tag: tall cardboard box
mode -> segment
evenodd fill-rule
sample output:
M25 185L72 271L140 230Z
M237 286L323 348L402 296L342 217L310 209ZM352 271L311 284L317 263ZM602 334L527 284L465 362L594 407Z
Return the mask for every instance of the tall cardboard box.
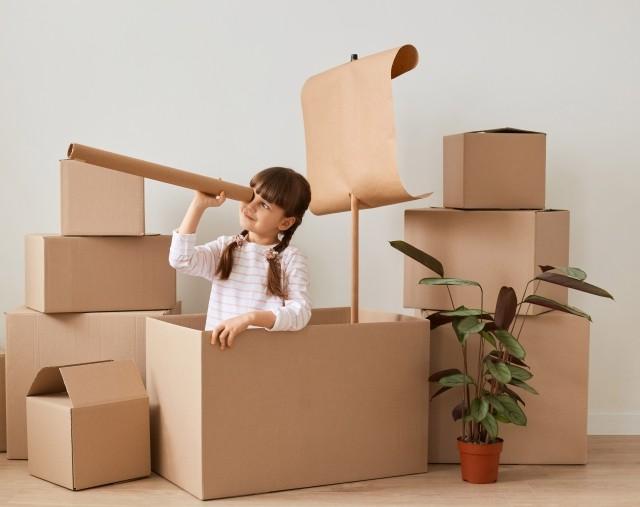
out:
M0 352L0 452L6 452L6 401L5 378L5 352Z
M470 132L443 137L443 206L449 208L484 209L544 209L545 203L546 133L507 128Z
M499 436L505 440L500 459L501 464L587 464L588 375L590 323L584 319L555 311L535 316L527 316L520 339L526 351L525 362L530 366L533 377L527 382L539 392L537 396L518 388L512 387L522 398L527 405L523 408L528 420L525 427L500 423ZM460 423L452 421L451 410L460 400L461 390L453 389L430 401L429 458L430 463L459 463L456 440L460 432ZM450 325L445 325L431 331L430 352L431 373L450 368L461 368L461 355L459 343ZM476 358L478 341L477 335L469 339L469 357ZM431 383L431 396L440 386ZM477 370L472 366L478 363L471 361L474 377ZM519 329L520 317L517 324Z
M203 332L205 315L167 316L147 319L147 385L151 408L152 470L200 499L209 499L425 472L427 468L428 347L429 327L425 319L360 310L360 324L349 324L350 308L314 309L310 323L298 332L270 332L263 329L250 329L239 335L233 349L222 350L210 344L211 332Z
M176 272L167 261L171 238L167 235L151 235L139 237L71 237L33 234L26 236L26 306L44 313L149 310L172 308L176 302Z
M22 307L6 313L6 344L7 442L7 458L12 459L27 459L26 414L25 397L38 371L44 367L65 364L90 362L110 359L117 360L131 359L136 363L144 381L146 370L145 339L145 317L181 312L178 304L174 309L142 312L69 313L61 314L45 314Z
M141 236L145 234L144 206L144 178L74 160L60 160L61 201L61 235L96 236Z
M149 410L148 398L138 371L132 360L44 368L37 373L26 398L29 454L28 468L30 474L73 490L79 490L101 485L148 476L150 471Z
M493 313L499 291L503 285L513 287L520 299L527 283L541 272L539 265L567 266L569 262L569 211L559 210L524 211L520 210L498 211L476 211L439 208L405 210L405 241L439 259L444 264L445 276L474 280L480 283L484 290L483 308ZM451 300L446 286L429 286L417 283L423 278L439 276L414 260L405 256L404 283L404 307L434 310L452 310ZM480 290L474 286L450 286L450 292L456 306L480 308ZM544 282L533 282L529 287L527 295L537 286L536 294L567 304L569 289ZM537 314L545 312L546 308L533 305L524 305L518 310L522 313Z

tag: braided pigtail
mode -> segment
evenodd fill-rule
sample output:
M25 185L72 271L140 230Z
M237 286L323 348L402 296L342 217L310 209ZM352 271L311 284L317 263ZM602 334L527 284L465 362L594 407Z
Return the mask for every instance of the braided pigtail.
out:
M224 280L228 279L233 267L233 253L236 248L241 245L248 235L248 230L243 230L240 234L234 237L234 238L224 249L217 267L215 273L220 279Z
M281 259L281 253L288 247L297 226L301 223L300 219L296 218L296 223L284 232L283 236L278 245L273 248L275 255L267 256L268 264L267 291L268 293L283 299L287 299L287 294L286 287L283 287L283 283Z

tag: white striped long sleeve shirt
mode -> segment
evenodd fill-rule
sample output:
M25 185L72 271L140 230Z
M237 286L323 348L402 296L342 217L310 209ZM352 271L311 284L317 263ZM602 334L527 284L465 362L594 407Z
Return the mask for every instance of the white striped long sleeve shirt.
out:
M202 277L210 281L212 285L206 321L205 330L212 330L221 321L251 311L272 311L276 317L273 327L267 331L295 331L306 327L311 315L311 303L309 295L309 278L307 257L294 246L290 245L280 254L282 266L283 288L288 298L283 299L267 293L268 262L263 254L274 245L262 245L246 241L233 252L233 268L227 280L221 280L215 274L216 269L224 247L233 240L233 236L220 236L215 240L203 245L195 246L196 234L181 234L174 230L169 255L169 264L181 273Z

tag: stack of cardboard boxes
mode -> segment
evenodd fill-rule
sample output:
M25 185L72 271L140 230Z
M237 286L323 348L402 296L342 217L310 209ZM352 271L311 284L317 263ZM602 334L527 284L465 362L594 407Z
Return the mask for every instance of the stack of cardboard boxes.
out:
M144 182L142 178L71 160L63 160L60 167L61 189L61 234L30 234L25 239L25 306L6 313L6 335L7 455L9 459L26 459L31 451L27 444L26 396L68 392L67 406L101 398L98 378L107 374L103 365L87 365L75 381L76 387L80 377L87 391L80 395L70 392L66 376L60 373L60 366L108 360L131 360L137 365L137 378L145 378L145 317L178 312L175 272L167 262L171 237L166 235L144 235ZM65 377L65 381L52 381L46 389L38 389L36 379L51 366L46 378ZM139 393L129 367L125 366L130 381L122 380L120 395L127 397L129 387ZM118 369L121 361L115 361L113 368Z
M545 180L546 134L505 128L446 136L443 145L444 175L444 207L406 210L405 215L405 241L441 260L447 276L479 281L484 290L483 301L476 286L455 286L448 287L417 285L420 279L437 275L408 257L405 262L404 305L426 315L434 311L452 309L452 303L494 311L499 289L504 285L513 287L520 300L528 282L541 272L539 265L569 266L569 211L545 209ZM526 402L527 426L501 425L501 436L505 440L501 463L553 464L557 463L576 464L587 462L587 386L589 323L584 319L525 304L519 310L526 322L520 338L527 352L527 361L534 374L531 383L541 395L519 392ZM430 403L429 454L431 462L450 463L459 461L456 443L459 426L452 421L451 411L457 390L451 390ZM431 332L430 368L432 372L458 366L460 362L459 345L450 326L441 326ZM555 285L535 282L529 286L528 295L535 289L537 294L567 303L568 289ZM472 343L469 353L475 357Z

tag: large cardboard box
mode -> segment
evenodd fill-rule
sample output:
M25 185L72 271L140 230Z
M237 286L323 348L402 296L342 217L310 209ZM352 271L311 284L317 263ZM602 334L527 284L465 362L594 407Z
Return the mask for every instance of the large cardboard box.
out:
M29 454L28 469L30 474L73 490L78 490L101 485L148 476L150 472L149 403L140 375L132 360L44 368L36 375L26 398Z
M5 378L5 353L0 351L0 452L6 451L6 401Z
M176 302L176 272L167 261L171 238L167 235L153 235L138 237L73 237L34 234L26 236L25 244L26 248L26 306L45 313L145 310L172 308Z
M483 308L493 313L499 291L503 285L513 287L520 301L527 282L541 272L539 265L567 266L569 262L569 212L562 210L524 211L517 210L503 211L478 211L437 208L405 210L405 241L439 259L444 264L445 276L474 280L480 283L484 290ZM423 278L439 276L407 256L404 271L404 307L434 310L448 310L452 308L451 300L446 286L429 286L417 283ZM456 306L464 305L468 307L480 308L481 301L479 288L475 286L450 286L450 293ZM533 282L526 293L530 294L537 287L536 294L567 304L569 289L544 282ZM536 314L546 312L546 308L526 304L519 309L520 313Z
M446 136L443 139L443 206L449 208L484 209L488 208L501 209L544 209L545 202L546 134L510 128L478 131Z
M299 332L269 332L263 329L250 329L238 336L233 348L222 351L210 344L211 332L203 332L205 315L170 316L147 319L147 385L151 408L152 470L200 499L209 499L425 472L427 467L428 322L414 317L361 310L359 324L349 324L350 308L314 309L309 325Z
M26 414L25 397L36 374L43 367L65 364L90 362L111 359L116 360L133 359L140 371L144 380L146 371L145 340L145 319L149 316L159 316L171 313L180 313L178 304L174 309L143 312L120 312L45 314L22 307L6 314L6 344L7 442L7 458L12 459L27 459Z
M139 236L145 234L144 208L144 178L73 160L60 160L61 201L61 235L96 236Z
M525 360L534 376L527 382L539 392L537 396L518 388L513 388L523 399L526 404L524 410L528 420L525 427L508 424L500 424L500 437L505 440L500 460L501 464L587 464L587 445L589 338L590 325L587 320L555 311L536 316L527 316L520 339L527 353ZM460 433L460 423L452 420L451 411L462 391L455 388L439 396L430 402L429 459L430 463L457 463L459 459L456 440ZM450 368L461 368L461 356L459 343L450 325L445 325L431 331L430 352L431 373ZM477 336L469 340L469 357L477 358ZM439 386L431 383L432 396Z

